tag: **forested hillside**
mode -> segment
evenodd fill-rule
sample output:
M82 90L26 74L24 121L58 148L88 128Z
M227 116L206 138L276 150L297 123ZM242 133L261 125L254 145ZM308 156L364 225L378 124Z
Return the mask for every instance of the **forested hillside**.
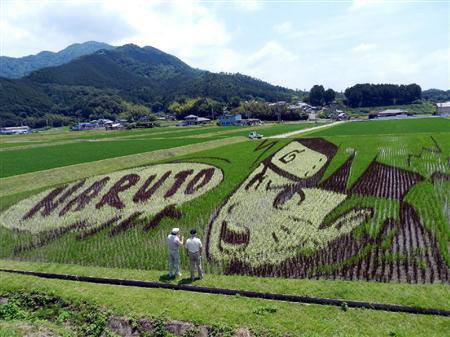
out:
M24 76L35 70L47 67L60 65L68 62L80 56L90 54L101 49L111 49L115 48L105 43L93 41L89 41L84 43L79 43L73 44L62 50L56 53L47 51L44 51L37 54L18 58L4 56L0 56L0 62L2 66L0 68L0 77L13 78L19 78Z
M428 90L424 90L422 93L422 97L425 99L437 102L449 101L450 99L450 90L449 90L429 89Z
M106 118L114 118L130 106L140 106L151 109L156 112L169 106L172 102L189 97L207 97L224 105L234 101L247 100L258 98L269 101L288 100L297 95L296 91L277 86L240 74L213 73L192 68L177 58L152 47L141 48L135 45L127 45L111 50L101 50L89 55L82 56L68 63L59 66L40 69L19 80L2 80L2 84L9 89L0 91L0 113L2 126L25 123L35 128L48 124L48 114L61 116L57 124L66 123L71 119ZM24 87L21 92L17 87ZM50 119L55 121L55 116Z

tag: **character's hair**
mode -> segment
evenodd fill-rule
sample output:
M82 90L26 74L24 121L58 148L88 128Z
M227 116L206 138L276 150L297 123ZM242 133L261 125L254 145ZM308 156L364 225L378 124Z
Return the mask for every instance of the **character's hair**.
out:
M325 155L327 158L329 160L333 158L337 151L338 147L332 143L327 141L327 140L320 138L304 138L300 139L297 139L296 141L309 148L314 151L319 152Z

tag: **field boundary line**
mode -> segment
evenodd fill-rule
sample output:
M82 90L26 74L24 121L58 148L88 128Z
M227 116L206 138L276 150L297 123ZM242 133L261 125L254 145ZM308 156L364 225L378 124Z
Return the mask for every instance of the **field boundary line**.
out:
M246 137L238 136L186 145L123 156L59 167L46 170L41 170L3 178L0 179L0 197L27 191L32 186L36 189L77 180L87 177L92 176L109 173L117 170L126 169L147 164L177 156L189 154L241 142L246 141Z
M104 278L63 274L48 273L0 268L0 272L39 277L49 279L54 279L81 282L110 285L131 286L145 288L154 288L212 294L232 296L240 296L250 298L256 298L288 302L336 306L346 306L350 308L368 309L373 310L414 314L433 315L450 317L450 311L448 310L415 307L409 306L368 302L362 301L335 299L283 294L267 293L244 290L198 286L178 284L170 284L159 282L144 281L112 278Z
M324 128L333 127L340 124L345 123L345 121L337 121L339 122L335 122L323 125L317 126L310 128L303 129L290 132L278 135L266 137L263 138L265 139L282 138L286 138L300 134L312 131L316 131L316 130Z

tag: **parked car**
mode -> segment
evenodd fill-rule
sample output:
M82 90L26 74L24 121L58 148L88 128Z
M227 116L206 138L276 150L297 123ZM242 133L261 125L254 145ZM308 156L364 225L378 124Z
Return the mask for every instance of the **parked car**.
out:
M260 139L264 136L261 134L256 133L258 132L253 131L249 133L248 138L251 139Z

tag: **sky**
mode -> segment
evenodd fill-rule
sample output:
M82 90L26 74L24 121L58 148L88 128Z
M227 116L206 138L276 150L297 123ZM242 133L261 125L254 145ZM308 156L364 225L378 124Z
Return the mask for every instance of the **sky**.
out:
M0 55L18 57L37 53L43 50L58 51L71 44L94 40L117 46L132 43L142 46L149 45L176 56L193 67L216 72L238 72L293 89L310 89L315 83L341 91L357 83L392 83L401 84L418 83L424 89L433 88L450 89L450 1L357 0L349 1L196 1L82 0L77 1L49 0L0 0Z

